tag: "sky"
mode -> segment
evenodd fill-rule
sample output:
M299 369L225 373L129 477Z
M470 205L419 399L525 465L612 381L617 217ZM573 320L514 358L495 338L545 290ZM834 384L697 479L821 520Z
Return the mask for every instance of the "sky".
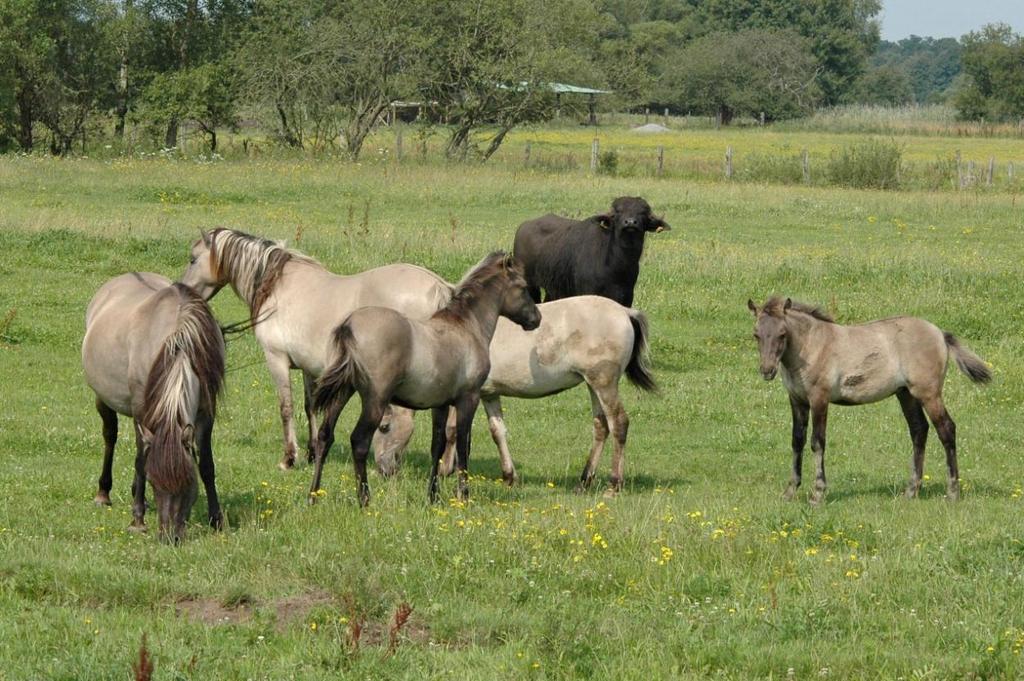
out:
M883 10L880 15L882 39L894 41L913 35L925 37L959 37L988 23L1002 22L1008 24L1018 33L1024 33L1024 0L883 0Z

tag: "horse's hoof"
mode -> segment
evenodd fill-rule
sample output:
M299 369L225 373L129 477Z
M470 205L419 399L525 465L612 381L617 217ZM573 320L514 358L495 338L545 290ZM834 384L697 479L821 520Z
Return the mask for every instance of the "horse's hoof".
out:
M278 468L283 471L288 471L294 468L294 460L283 460L278 464Z
M136 533L145 533L147 530L145 523L141 521L133 521L127 528L129 532Z
M783 499L787 501L791 501L795 496L798 489L792 486L788 486L784 491L782 495Z
M809 498L809 504L813 507L821 507L824 503L824 495L814 494Z
M223 515L218 513L218 514L209 517L209 521L211 528L217 531L223 531L226 527L226 523L224 519Z
M608 499L613 499L619 495L620 490L614 487L610 487L605 490L603 494L603 498Z
M918 488L911 486L907 487L904 493L905 498L910 499L915 499L918 495Z
M574 493L578 495L582 495L588 493L588 486L580 481L574 488Z
M519 479L517 474L514 471L510 473L503 473L502 477L503 481L507 486L512 487L518 483Z
M946 499L951 502L955 502L959 501L960 495L959 490L949 490L946 495Z
M94 497L94 503L99 506L111 506L112 504L108 494L100 492Z

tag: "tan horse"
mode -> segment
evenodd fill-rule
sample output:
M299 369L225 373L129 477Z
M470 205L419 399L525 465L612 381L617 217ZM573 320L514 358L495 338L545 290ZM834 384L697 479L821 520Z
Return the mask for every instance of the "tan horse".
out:
M118 428L117 413L135 418L136 450L132 530L145 530L145 486L147 478L154 488L161 537L177 541L183 537L185 524L198 492L192 451L198 442L199 472L207 493L210 524L220 530L222 517L216 490L211 438L217 396L223 383L225 350L221 332L206 303L191 289L153 273L129 273L108 281L93 297L86 314L86 331L81 352L86 380L97 396L96 407L102 419L105 450L96 503L110 505L111 469Z
M587 295L566 298L537 305L543 320L536 331L526 332L507 319L500 319L490 346L491 370L480 392L492 437L498 449L504 480L511 485L517 478L509 448L500 397L511 397L532 399L552 395L586 382L590 395L593 418L593 442L576 491L583 491L591 485L607 438L611 435L614 447L610 488L614 491L621 491L629 419L620 397L618 386L623 372L635 386L648 391L657 391L647 358L647 320L642 313L604 297ZM399 462L395 452L403 452L412 432L394 423L387 437L387 446L377 451L377 463L383 474L390 475L397 470ZM450 473L454 464L454 439L450 436L441 467L442 474ZM449 420L449 432L455 423Z
M284 455L279 467L285 469L293 467L298 447L294 424L290 369L297 368L303 372L309 433L308 456L313 461L317 446L316 418L311 406L313 384L327 366L332 352L331 332L357 308L372 305L392 308L412 318L425 319L449 302L451 289L443 280L424 268L405 264L388 265L350 276L335 275L311 258L274 242L230 229L216 229L203 235L192 246L190 263L181 280L194 288L208 300L228 283L249 308L256 338L262 348L277 392L284 435ZM410 412L403 417L411 423Z
M336 354L332 366L321 375L315 397L316 409L326 411L309 499L319 490L323 464L333 437L333 424L353 393L360 393L362 413L350 438L360 504L365 505L370 500L365 468L371 438L380 423L389 402L415 409L433 409L432 464L429 491L430 502L436 501L438 466L447 441L445 427L450 406L457 411L458 494L461 499L468 495L467 472L472 421L480 399L480 390L490 370L489 348L500 315L529 330L537 328L542 317L528 293L522 266L500 250L483 259L456 287L450 303L426 321L413 320L389 308L371 307L358 309L334 331L333 347Z
M942 390L949 356L973 382L987 383L992 375L982 359L960 344L954 336L921 318L896 317L854 326L841 326L816 307L772 297L760 309L750 300L747 305L756 318L755 333L761 359L760 370L766 381L780 373L790 398L793 421L792 438L793 460L792 478L786 490L785 498L792 498L801 483L802 457L809 417L812 421L812 449L816 458L817 473L811 503L822 503L826 488L824 464L826 422L829 404L854 405L873 403L896 393L908 425L913 446L911 477L905 496L914 497L920 491L928 426L927 413L947 454L947 497L954 500L960 496L954 424L942 401Z

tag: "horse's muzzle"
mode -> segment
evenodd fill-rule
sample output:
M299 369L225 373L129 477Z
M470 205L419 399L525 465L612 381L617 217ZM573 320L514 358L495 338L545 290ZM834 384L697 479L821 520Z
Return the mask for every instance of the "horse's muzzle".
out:
M761 373L765 381L769 381L773 380L777 374L777 367L772 368L767 370L762 368Z

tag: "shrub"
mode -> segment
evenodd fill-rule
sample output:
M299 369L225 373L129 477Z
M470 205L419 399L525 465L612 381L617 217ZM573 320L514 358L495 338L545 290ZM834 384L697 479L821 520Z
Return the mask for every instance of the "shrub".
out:
M739 171L739 175L743 180L790 184L797 184L803 181L802 159L800 154L792 155L779 155L755 152L746 157L743 165Z
M902 156L902 147L893 141L870 140L866 142L846 146L832 153L826 171L826 175L830 184L854 188L871 189L895 189L899 187Z
M619 163L618 153L614 150L606 150L608 151L601 152L598 159L598 171L603 174L611 175L615 175L618 169Z

